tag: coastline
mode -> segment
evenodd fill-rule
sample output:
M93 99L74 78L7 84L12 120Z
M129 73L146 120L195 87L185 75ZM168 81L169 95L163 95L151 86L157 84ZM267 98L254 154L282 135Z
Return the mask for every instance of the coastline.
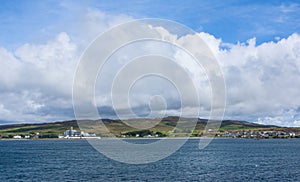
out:
M109 138L104 137L103 139L103 137L99 139L93 138L68 138L70 139L64 138L48 138L30 139L19 139L5 138L1 138L0 140L13 141L31 141L35 140L38 141L49 140L58 141L77 140L91 140L95 141L100 140L140 140L160 140L164 139L171 140L193 140L200 139L198 140L213 139L222 139L220 140L226 139L230 139L234 140L239 139L259 140L278 139L300 139L300 138L241 138L223 137L157 137L153 138L141 137L130 137L126 138L118 137L107 137Z

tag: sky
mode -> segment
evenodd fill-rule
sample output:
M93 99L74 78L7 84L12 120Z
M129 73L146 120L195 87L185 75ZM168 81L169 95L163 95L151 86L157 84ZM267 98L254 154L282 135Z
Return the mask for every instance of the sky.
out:
M72 101L72 87L74 76L80 57L88 46L96 37L110 28L119 24L142 18L158 18L171 20L182 24L194 30L207 44L218 60L224 75L227 97L226 104L225 119L237 119L266 124L271 124L283 126L300 126L300 2L288 0L284 1L274 0L265 1L251 0L204 1L194 0L186 2L180 1L145 0L141 1L135 0L127 2L123 1L36 1L32 0L18 1L6 1L2 0L0 8L0 124L14 123L46 122L73 119L74 115ZM144 86L141 82L135 91L137 96L133 101L136 113L143 113L145 109L143 102L149 95L158 93L142 93ZM109 93L104 92L98 96L98 104L106 113L105 117L113 117L112 107L104 100ZM170 112L176 115L178 108L176 93L169 97L165 94ZM168 89L173 87L162 81L148 80L151 85ZM204 98L204 105L208 106L207 102Z

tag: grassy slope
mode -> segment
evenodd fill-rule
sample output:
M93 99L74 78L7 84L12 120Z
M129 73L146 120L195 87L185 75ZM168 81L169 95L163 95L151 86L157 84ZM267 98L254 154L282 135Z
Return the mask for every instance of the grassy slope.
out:
M78 129L78 127L76 123L76 121L68 121L64 122L49 123L37 124L27 124L7 125L0 125L0 135L3 136L15 135L17 134L22 135L33 134L37 132L41 133L41 135L48 135L50 134L57 135L61 134L66 130L72 126L76 129Z
M45 136L46 137L50 135L56 136L61 134L72 126L77 130L79 130L79 128L76 121L67 121L63 122L50 123L38 124L28 124L6 125L0 125L0 136L5 137L10 135L12 136L17 134L22 135L32 134L36 132L39 132L41 136ZM102 120L104 124L102 124L98 121L84 121L80 122L80 126L84 131L98 134L98 135L110 137L112 136L107 132L106 127L108 128L110 132L117 136L129 132L141 130L127 125L125 123L118 120ZM299 128L282 128L274 126L269 126L246 122L226 120L222 122L222 124L219 130L228 130L232 131L241 130L290 130L294 131L299 132L300 130ZM176 135L170 135L174 129L178 120L178 117L168 117L162 119L161 123L159 119L133 119L129 122L139 124L137 123L145 122L149 124L154 124L159 123L154 127L148 129L153 132L160 132L167 135L172 136ZM202 120L198 120L197 124L193 132L194 136L201 132L205 127L208 121L203 119ZM190 123L191 119L186 118L182 118L182 122ZM179 130L175 133L183 132Z

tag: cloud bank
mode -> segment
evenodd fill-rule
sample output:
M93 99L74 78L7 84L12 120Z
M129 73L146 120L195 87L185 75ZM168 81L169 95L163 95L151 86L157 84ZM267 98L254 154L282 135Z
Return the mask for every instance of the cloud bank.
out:
M123 15L109 15L97 10L88 10L83 17L82 26L78 27L78 31L72 30L63 31L47 41L38 44L27 43L12 51L0 46L0 120L7 122L40 122L70 119L74 118L72 107L72 86L74 74L80 57L88 43L100 33L117 24L128 21L130 17ZM217 38L208 33L201 32L186 38L186 45L193 36L200 36L207 44L218 60L226 80L227 102L225 118L234 119L241 119L266 124L271 124L289 126L300 126L300 49L300 35L296 33L284 38L256 45L256 38L250 38L247 42L234 44L223 42L221 38ZM143 94L147 83L142 83L134 90L137 96L132 99L136 112L143 112L145 103L151 94L158 93L158 89L167 90L172 87L164 82L150 79L148 83L156 84L157 89L147 93ZM168 104L168 112L175 115L179 111L177 93L172 91L163 93ZM202 96L203 112L208 111L210 97L205 78L199 86ZM96 95L100 109L106 108L107 113L114 114L108 103L106 94L100 94ZM203 73L190 72L195 79L202 79ZM174 41L178 41L178 36L165 32L160 33L169 35ZM192 66L188 64L188 57L183 65L191 70ZM173 55L179 59L185 59L181 54Z

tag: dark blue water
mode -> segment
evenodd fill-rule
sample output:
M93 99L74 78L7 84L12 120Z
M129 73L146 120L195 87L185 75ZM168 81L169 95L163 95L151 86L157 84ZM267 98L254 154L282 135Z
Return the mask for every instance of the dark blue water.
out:
M12 140L0 140L0 181L243 181L300 181L300 139L269 139L263 140L241 139L215 139L208 147L203 150L198 150L198 139L191 139L182 148L172 155L160 161L154 163L142 165L131 165L117 162L107 158L95 150L85 140L20 140L16 141Z

